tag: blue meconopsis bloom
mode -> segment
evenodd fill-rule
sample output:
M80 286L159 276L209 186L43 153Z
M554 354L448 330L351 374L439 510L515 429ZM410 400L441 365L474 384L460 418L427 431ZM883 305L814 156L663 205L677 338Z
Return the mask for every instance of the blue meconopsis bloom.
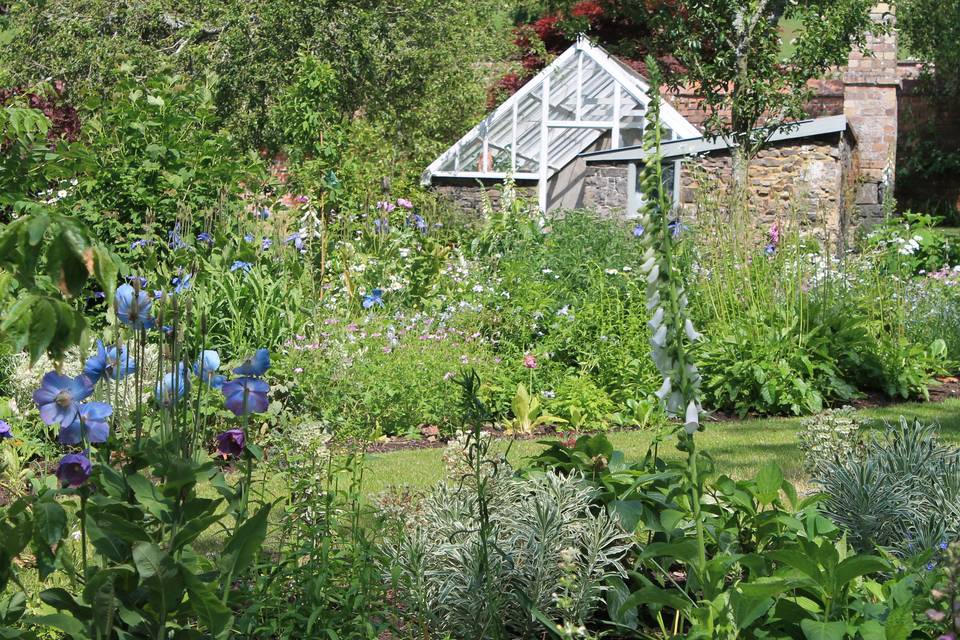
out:
M117 318L123 323L137 329L151 329L156 322L150 315L153 303L148 293L142 289L138 291L128 284L124 284L117 288L115 297Z
M222 388L225 398L225 407L237 416L241 416L253 413L265 412L269 404L267 396L270 386L265 382L257 378L249 377L241 377L225 383Z
M382 289L377 288L372 290L370 294L366 295L363 299L362 304L363 308L369 309L375 306L383 306L384 304L382 297L383 293Z
M88 457L82 454L75 453L64 456L59 463L55 473L56 476L63 486L76 488L82 486L92 474L92 465Z
M174 287L174 292L178 294L190 288L192 278L192 274L188 272L185 275L174 277L171 282Z
M80 444L84 439L91 443L102 443L107 441L109 434L109 426L106 420L112 413L112 408L109 404L101 402L89 402L79 406L77 418L68 426L61 426L59 434L59 440L62 444L73 445Z
M252 356L248 358L239 366L232 371L235 373L242 376L260 376L264 374L270 366L270 361L269 350L265 348L261 348Z
M225 376L217 374L221 361L218 352L214 350L204 350L193 366L194 374L210 387L217 389L221 388L225 380Z
M79 403L93 393L94 386L90 379L83 375L73 378L54 372L49 372L42 377L40 388L33 393L33 400L38 406L41 419L49 425L58 423L62 426L69 426L77 417L79 410Z
M158 404L163 407L170 407L176 404L178 400L184 396L188 384L186 368L181 364L178 372L169 372L165 374L155 387L155 398Z
M196 235L197 241L202 242L209 245L212 245L214 241L212 234L208 232L202 232Z
M232 272L239 270L243 270L244 272L248 272L252 269L252 264L245 261L237 260L231 265L230 270Z
M136 362L131 358L126 346L121 346L119 349L115 346L106 347L101 340L97 340L97 354L87 359L82 373L95 385L105 374L108 379L118 380L134 372L136 368Z

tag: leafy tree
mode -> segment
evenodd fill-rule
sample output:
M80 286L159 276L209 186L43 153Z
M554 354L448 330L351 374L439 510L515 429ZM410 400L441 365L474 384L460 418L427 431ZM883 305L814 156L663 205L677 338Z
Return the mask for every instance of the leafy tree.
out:
M804 107L812 94L806 82L822 75L832 67L846 64L851 47L864 48L867 34L882 27L871 19L870 12L875 0L661 0L655 3L631 0L630 7L636 12L646 12L653 32L652 47L662 55L674 58L678 64L666 78L671 86L692 85L703 97L702 108L706 110L705 132L706 136L722 136L732 142L733 178L734 192L745 198L748 163L783 123L804 117ZM785 20L797 25L792 52L784 55L781 48L782 25Z
M931 74L941 87L954 94L960 93L960 49L957 45L960 40L960 0L901 0L897 6L897 24L905 44L910 52L930 64Z
M499 51L499 35L507 31L500 0L322 0L306 3L295 0L263 0L254 4L241 0L157 0L152 2L103 0L14 0L7 10L8 35L0 38L0 55L11 83L28 85L44 77L64 79L76 93L106 96L125 75L119 71L124 63L142 76L179 74L194 80L216 78L211 87L214 107L224 126L245 144L275 148L288 142L275 136L282 130L271 121L276 105L293 79L305 53L331 65L339 87L324 100L351 119L363 118L388 124L395 142L427 156L438 150L438 141L457 136L483 112L489 65Z

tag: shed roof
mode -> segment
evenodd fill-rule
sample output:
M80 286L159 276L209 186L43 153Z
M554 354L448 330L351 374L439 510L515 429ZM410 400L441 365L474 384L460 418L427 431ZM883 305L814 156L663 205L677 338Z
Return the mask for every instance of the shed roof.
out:
M768 142L779 142L839 133L848 130L848 124L844 115L838 115L789 123L780 126L770 137ZM661 146L661 156L664 161L721 150L729 149L734 143L722 137L700 137L666 141ZM642 161L646 155L641 145L579 154L589 163L608 163Z
M639 132L644 127L649 85L639 74L609 55L605 50L581 38L429 165L422 176L422 184L427 185L439 179L503 179L510 175L519 180L540 180L541 201L546 191L546 181L607 132L611 132L611 148L619 147L625 131ZM661 106L661 122L675 137L690 138L701 134L696 128L667 103Z

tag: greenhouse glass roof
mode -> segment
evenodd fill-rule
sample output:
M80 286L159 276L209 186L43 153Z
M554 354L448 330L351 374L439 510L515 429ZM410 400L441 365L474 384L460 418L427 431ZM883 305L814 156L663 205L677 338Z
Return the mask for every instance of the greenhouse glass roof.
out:
M605 133L609 131L611 148L638 144L645 122L648 84L640 75L585 39L581 38L431 164L423 174L422 183L426 185L446 179L503 179L511 175L518 180L536 180L540 182L541 207L545 206L546 184L549 179ZM672 139L699 137L700 132L667 103L661 106L662 124Z

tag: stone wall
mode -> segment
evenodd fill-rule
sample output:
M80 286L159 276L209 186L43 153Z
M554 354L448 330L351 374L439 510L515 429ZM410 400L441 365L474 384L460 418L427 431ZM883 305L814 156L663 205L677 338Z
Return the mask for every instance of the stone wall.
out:
M501 192L501 187L496 184L488 184L482 186L475 181L471 182L464 181L460 182L447 182L435 185L431 188L444 199L466 213L474 213L479 217L483 211L485 197L495 210L499 207ZM537 190L536 185L523 185L517 184L516 189L517 195L535 203L537 199Z
M602 217L625 216L627 204L628 184L628 168L626 164L612 164L608 165L592 164L588 167L584 178L583 201L583 207L596 212Z
M762 150L750 165L749 178L752 208L758 213L758 225L766 228L778 218L795 212L805 216L802 222L820 235L845 236L853 222L849 217L848 200L853 169L853 156L846 137L839 134L772 144ZM731 160L728 152L718 152L684 162L681 178L680 203L690 215L696 216L696 208L703 200L717 194L730 184Z

